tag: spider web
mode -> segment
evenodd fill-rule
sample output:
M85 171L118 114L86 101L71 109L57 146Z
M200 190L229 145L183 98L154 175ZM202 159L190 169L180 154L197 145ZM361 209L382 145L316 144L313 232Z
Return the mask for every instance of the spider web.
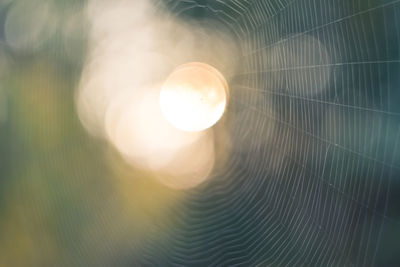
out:
M217 20L235 35L240 49L238 56L240 67L232 71L230 84L229 129L233 145L232 154L228 164L215 172L208 183L196 189L173 212L173 223L159 222L170 236L165 243L149 241L139 262L144 265L253 266L383 266L394 265L398 259L400 215L398 207L400 187L400 100L399 81L400 61L399 56L400 32L399 27L400 1L368 0L253 0L204 0L163 1L173 15Z

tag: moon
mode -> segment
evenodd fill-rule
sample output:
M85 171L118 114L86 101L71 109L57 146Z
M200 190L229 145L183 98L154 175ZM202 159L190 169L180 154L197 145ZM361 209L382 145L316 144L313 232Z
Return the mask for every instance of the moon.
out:
M228 85L223 75L215 68L210 65L199 62L191 62L180 66L173 71L167 78L162 87L159 100L162 112L167 121L179 130L191 132L197 132L205 130L211 127L219 121L225 110L228 98Z

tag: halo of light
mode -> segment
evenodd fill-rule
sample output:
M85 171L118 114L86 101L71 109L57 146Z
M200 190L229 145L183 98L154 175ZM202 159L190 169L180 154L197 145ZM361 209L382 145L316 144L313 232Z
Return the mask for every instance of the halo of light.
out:
M159 89L150 87L143 90L129 93L125 92L113 100L107 111L105 121L106 131L109 139L127 162L139 168L151 171L163 185L176 189L186 189L195 187L206 180L213 168L215 159L214 144L214 137L212 131L194 132L185 132L177 129L167 122L162 114L158 101Z
M197 131L201 131L211 127L222 117L227 103L228 93L228 86L226 81L222 74L216 69L208 64L197 62L192 62L181 66L174 70L164 83L160 95L160 104L162 112L166 119L173 125L180 130L193 132Z
M118 97L114 99L107 112L105 123L107 134L111 141L125 158L129 162L136 166L155 171L166 166L171 159L174 158L176 152L184 146L194 142L203 135L200 133L189 133L177 130L165 120L161 113L160 107L157 102L158 90L150 88L132 93L123 93Z
M93 136L106 139L119 154L110 153L119 156L136 170L143 171L152 177L156 177L162 184L175 189L186 189L196 187L207 179L223 153L214 140L220 136L220 130L224 128L224 123L220 123L216 129L208 129L220 119L227 105L228 93L227 83L221 72L229 75L236 64L236 45L224 31L216 31L213 24L207 25L203 23L182 23L178 20L164 19L154 12L147 0L137 0L133 5L131 1L119 0L113 4L100 0L89 0L87 12L89 25L88 32L88 51L76 96L78 116L86 130ZM173 79L167 75L176 73L195 73L185 78L189 85L196 83L200 84L205 82L212 86L202 89L219 88L218 94L214 92L214 98L220 97L222 103L215 103L216 119L204 127L196 128L192 131L185 131L176 127L167 120L160 103L162 83L168 77L167 82ZM66 29L66 39L75 36L75 24L71 22L70 28ZM174 67L186 62L194 62L180 66L174 71ZM208 62L219 70L206 64L193 61ZM196 122L200 122L195 117L187 117ZM212 98L213 94L205 95Z

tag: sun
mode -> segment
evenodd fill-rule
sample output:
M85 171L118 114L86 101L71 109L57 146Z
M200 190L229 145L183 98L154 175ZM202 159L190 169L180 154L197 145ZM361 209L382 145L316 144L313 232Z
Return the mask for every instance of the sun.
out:
M180 130L192 132L202 131L211 127L219 121L225 110L228 98L228 85L223 75L216 69L208 64L197 62L192 62L180 66L173 71L163 84L160 94L160 104L162 112L167 121Z

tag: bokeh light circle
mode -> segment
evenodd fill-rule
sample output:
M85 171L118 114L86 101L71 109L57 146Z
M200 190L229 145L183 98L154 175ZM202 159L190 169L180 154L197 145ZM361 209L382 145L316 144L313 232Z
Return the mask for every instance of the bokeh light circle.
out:
M160 104L162 112L165 117L172 125L181 130L191 132L204 130L213 126L222 116L227 105L228 93L228 86L226 81L222 74L216 69L208 64L197 62L192 62L180 66L172 72L163 85L160 95Z

